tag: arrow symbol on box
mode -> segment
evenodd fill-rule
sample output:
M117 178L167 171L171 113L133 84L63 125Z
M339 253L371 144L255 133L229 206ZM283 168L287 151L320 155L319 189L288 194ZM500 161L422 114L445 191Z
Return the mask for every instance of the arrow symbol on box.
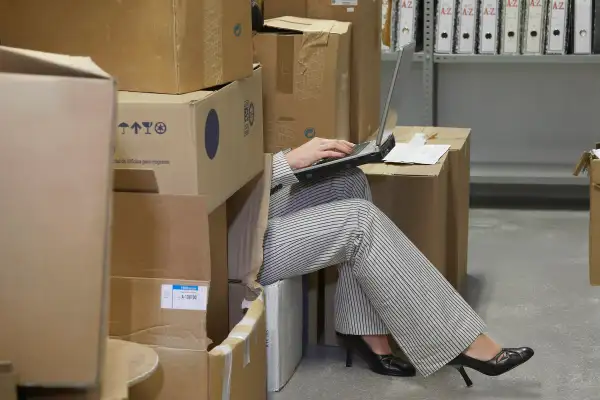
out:
M131 128L134 130L135 134L138 134L139 130L143 128L142 127L139 123L135 122L132 126L131 124Z

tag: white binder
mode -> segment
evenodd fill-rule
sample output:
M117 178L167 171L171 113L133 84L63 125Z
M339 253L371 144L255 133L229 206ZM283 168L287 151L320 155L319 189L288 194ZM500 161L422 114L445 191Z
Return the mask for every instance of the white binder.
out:
M543 54L544 49L543 45L545 41L544 38L546 32L547 6L547 0L526 0L525 15L525 29L523 37L523 41L522 50L523 54Z
M397 27L397 46L396 50L400 50L400 48L409 43L416 41L417 17L418 5L420 0L399 0L399 19Z
M592 40L593 34L592 30L593 24L593 0L574 0L574 11L573 34L574 39L573 42L574 46L573 51L574 54L591 54L592 50Z
M525 0L503 0L503 5L501 8L501 54L520 54L522 31L522 17Z
M499 27L500 11L499 13L500 0L480 0L479 39L479 54L498 54L498 37Z
M461 54L475 54L476 32L476 25L478 13L478 8L479 0L459 0L456 35L456 53Z
M546 54L566 54L567 48L567 43L569 36L568 27L568 21L570 6L570 0L550 0L547 13L547 21L548 19L546 35Z
M454 48L454 23L456 20L456 0L439 0L436 13L435 36L435 53L448 54L452 53L452 49Z

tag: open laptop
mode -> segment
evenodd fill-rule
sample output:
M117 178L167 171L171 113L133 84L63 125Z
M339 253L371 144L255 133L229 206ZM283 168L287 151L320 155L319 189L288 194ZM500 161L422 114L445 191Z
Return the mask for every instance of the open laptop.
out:
M392 132L395 125L396 113L392 110L390 113L390 104L399 74L404 79L409 76L415 48L415 43L411 42L400 49L397 59L386 101L381 118L376 140L367 141L356 145L352 153L341 158L331 158L323 159L308 167L293 171L299 181L304 181L323 177L344 169L355 167L365 164L371 163L382 162L384 158L395 146L395 140Z

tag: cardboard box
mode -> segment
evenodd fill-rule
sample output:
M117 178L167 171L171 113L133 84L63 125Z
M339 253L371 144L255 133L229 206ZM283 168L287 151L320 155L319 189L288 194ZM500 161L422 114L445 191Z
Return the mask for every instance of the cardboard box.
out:
M358 144L370 137L379 128L381 78L380 74L381 54L381 16L382 5L381 0L347 2L343 1L321 0L307 0L307 14L308 18L325 19L348 22L352 22L352 54L350 88L350 117L351 139ZM266 0L267 3L274 0Z
M0 158L1 178L0 216L3 235L0 246L4 266L0 270L0 360L12 363L20 384L37 386L92 387L99 383L107 332L107 316L105 304L108 295L110 206L112 194L112 151L114 144L115 82L88 59L78 58L0 47L0 115L3 139Z
M245 264L247 278L256 294L245 318L235 327L226 340L208 352L209 339L206 332L206 313L211 304L207 302L211 278L208 215L204 196L173 195L152 194L158 185L147 175L153 171L118 170L116 188L135 192L115 193L114 211L110 333L114 336L152 346L159 355L159 370L147 380L131 388L130 399L208 399L257 400L266 399L266 339L263 295L255 279L262 262L262 243L268 210L270 168L257 180L253 180L249 189L241 190L231 201L244 206L231 209L238 211L228 217L234 227L229 229L228 241L237 245L228 249L228 258L240 271ZM264 165L270 165L271 160L268 156ZM262 233L257 227L263 227Z
M232 327L229 326L228 319L229 305L227 255L228 251L227 224L227 209L225 202L208 216L209 226L209 235L211 266L211 282L208 301L211 306L207 311L207 333L214 343L219 343L226 339Z
M447 222L449 166L446 154L437 165L406 165L372 164L361 167L367 176L370 184L374 202L405 234L436 267L445 276L447 272ZM415 131L414 127L399 127L393 132L400 142L403 136Z
M348 98L350 25L333 21L319 21L288 17L271 20L265 23L272 31L268 33L260 33L254 37L255 60L260 61L265 71L263 82L265 123L266 127L265 142L265 151L274 153L286 148L299 146L315 136L330 138L349 139L349 96ZM322 46L324 51L314 51L315 46ZM315 43L315 35L320 36L321 43Z
M254 35L255 61L260 62L264 69L263 84L264 115L266 128L264 141L266 153L275 153L288 148L295 148L315 137L350 140L349 124L350 24L336 21L315 20L293 17L282 17L265 21L266 32Z
M446 277L455 288L460 291L465 290L467 277L470 191L470 129L466 128L432 127L399 127L395 129L397 133L396 137L403 142L407 142L418 132L424 132L429 138L427 143L434 144L447 144L451 146L448 156L449 168L447 219L447 244Z
M600 286L600 160L597 155L599 150L594 151L596 152L588 151L583 154L575 169L574 175L578 175L585 171L588 173L590 181L590 216L589 233L590 237L589 242L589 268L590 284L596 286ZM596 148L600 148L599 143Z
M257 65L251 77L237 81L211 91L201 91L180 95L165 95L129 92L119 92L119 119L117 123L117 146L115 154L115 167L129 169L152 168L156 174L162 194L207 194L207 212L212 212L263 169L263 120L262 97L262 69Z
M252 75L251 20L251 9L247 0L200 0L184 2L171 0L150 0L142 1L128 0L114 1L92 0L81 2L73 2L69 0L40 1L36 0L9 0L0 3L0 40L6 45L59 53L90 56L103 68L117 78L120 90L173 94L186 93L223 84Z

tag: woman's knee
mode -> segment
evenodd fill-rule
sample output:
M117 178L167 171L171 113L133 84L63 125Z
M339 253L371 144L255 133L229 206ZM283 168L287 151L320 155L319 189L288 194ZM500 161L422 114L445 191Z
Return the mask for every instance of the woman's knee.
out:
M333 177L334 181L333 183L337 190L341 191L346 198L356 198L370 200L370 190L368 181L366 176L362 170L358 168L350 168L339 172Z

